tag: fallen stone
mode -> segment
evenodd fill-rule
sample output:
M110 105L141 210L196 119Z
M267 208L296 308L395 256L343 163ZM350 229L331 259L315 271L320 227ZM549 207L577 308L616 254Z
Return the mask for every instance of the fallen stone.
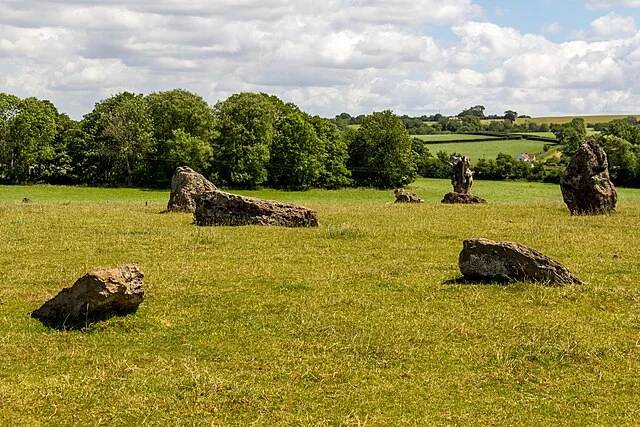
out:
M406 191L402 188L399 188L393 191L396 199L394 203L421 203L425 201L414 193Z
M219 191L211 191L202 194L197 200L195 212L195 223L200 226L230 226L253 225L297 227L314 227L318 226L317 212L302 206L237 195Z
M461 193L452 192L445 194L443 199L440 203L457 204L474 204L487 203L487 201L477 196L472 195L467 193Z
M615 211L617 200L617 192L609 177L607 156L603 149L593 140L587 140L578 148L561 179L560 185L564 201L572 215L586 215L609 214Z
M135 264L128 264L114 268L93 270L79 279L69 288L65 288L54 297L46 302L39 308L31 313L31 317L38 319L51 326L60 327L83 325L91 321L134 312L145 297L142 285L143 274Z
M204 176L185 166L176 168L171 181L171 187L170 198L166 209L169 211L194 213L195 211L197 197L204 192L217 190L216 186L205 178Z
M496 281L520 281L524 280L538 282L560 284L581 284L582 282L565 267L558 262L533 249L518 243L493 241L487 239L480 238L465 240L459 258L459 267L461 272L466 278Z

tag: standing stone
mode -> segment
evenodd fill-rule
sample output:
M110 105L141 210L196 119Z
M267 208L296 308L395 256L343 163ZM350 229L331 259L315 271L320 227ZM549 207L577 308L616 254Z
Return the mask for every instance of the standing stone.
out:
M500 242L479 238L465 240L459 258L459 267L462 274L466 277L473 279L504 281L516 281L525 280L548 283L571 284L581 284L580 280L561 264L539 252L522 244L510 242Z
M217 191L216 186L199 173L188 167L183 166L176 168L171 181L171 190L170 197L167 208L168 211L187 212L191 213L195 212L196 202L196 198L201 194L208 191Z
M451 204L471 204L486 203L486 200L470 194L470 189L473 183L473 172L470 167L470 163L469 158L465 157L455 156L451 158L450 164L452 169L452 177L451 181L454 191L446 194L441 202Z
M254 225L297 227L314 227L318 226L317 212L302 206L237 195L219 191L211 191L202 194L197 200L195 212L195 223L200 226L231 226Z
M561 180L560 185L564 201L572 215L583 215L609 214L615 211L617 200L617 192L609 177L607 156L603 149L593 140L587 140L576 151Z
M452 170L452 177L453 193L470 194L470 189L473 183L473 172L470 168L470 163L469 158L465 157L453 156L450 163Z
M406 191L402 188L399 188L393 191L396 199L394 203L421 203L425 201L414 193Z
M59 326L72 326L85 323L92 320L108 317L112 315L125 314L135 311L144 298L144 293L142 286L143 274L135 264L128 264L114 268L93 270L79 279L69 288L65 288L54 297L46 302L38 309L31 313L31 317L39 319L44 323Z

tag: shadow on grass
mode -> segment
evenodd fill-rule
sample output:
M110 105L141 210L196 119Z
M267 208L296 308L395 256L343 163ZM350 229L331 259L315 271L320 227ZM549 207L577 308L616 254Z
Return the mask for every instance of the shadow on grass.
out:
M444 285L490 285L503 286L511 284L516 283L507 279L486 279L478 277L459 276L455 278L447 280L441 283Z
M445 285L470 285L501 286L528 285L526 284L539 285L553 287L561 286L562 284L550 282L546 282L519 280L515 280L507 278L500 278L498 277L490 279L479 277L473 277L462 276L444 281L440 284Z
M106 321L116 317L124 317L135 314L138 308L138 307L114 311L110 311L93 314L82 318L74 318L44 317L36 315L32 311L31 317L38 320L46 327L59 331L84 331L92 327L97 323Z

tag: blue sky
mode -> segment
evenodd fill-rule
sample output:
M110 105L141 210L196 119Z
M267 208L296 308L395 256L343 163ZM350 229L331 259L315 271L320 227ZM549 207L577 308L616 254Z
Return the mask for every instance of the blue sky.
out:
M500 113L508 109L535 116L573 114L640 114L640 34L638 30L640 0L493 1L483 0L331 0L320 2L297 0L194 0L187 3L173 0L104 0L99 3L88 0L0 0L0 92L50 99L62 111L77 119L92 110L94 103L124 90L145 94L180 87L202 95L211 105L240 91L263 91L295 103L308 112L330 117L344 111L359 115L390 108L400 114L420 115L436 113L455 114L472 105L484 104L488 113Z

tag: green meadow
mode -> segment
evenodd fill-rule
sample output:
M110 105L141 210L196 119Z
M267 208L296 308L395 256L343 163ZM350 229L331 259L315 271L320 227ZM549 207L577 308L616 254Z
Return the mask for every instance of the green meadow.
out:
M441 142L424 144L434 156L438 151L444 151L448 153L459 153L470 158L472 163L482 158L490 159L494 159L501 153L515 157L522 153L530 153L534 154L543 153L543 147L549 143L523 139L517 139L513 140L482 140L466 142Z
M196 227L190 214L165 213L168 191L30 186L0 187L0 355L0 425L38 426L127 425L419 426L430 425L637 425L640 418L640 248L636 239L640 215L640 190L619 189L618 211L612 216L570 217L556 184L475 181L472 191L490 202L482 206L441 205L440 198L452 188L448 180L420 179L408 188L426 200L422 205L394 205L393 192L368 189L312 190L307 192L247 191L243 194L303 204L318 211L321 227L310 229L266 227ZM145 300L135 314L94 323L80 330L54 331L29 317L30 312L91 269L137 261L144 274ZM457 261L463 240L474 236L527 244L560 261L584 281L584 285L550 286L526 282L512 284L460 283Z
M538 124L544 123L551 124L553 123L558 124L563 124L571 122L575 118L583 118L586 124L607 123L614 120L624 119L631 116L633 117L640 118L640 116L631 114L627 114L625 115L597 115L575 116L559 116L541 117L525 118L521 117L517 118L517 124L524 124L531 122Z

